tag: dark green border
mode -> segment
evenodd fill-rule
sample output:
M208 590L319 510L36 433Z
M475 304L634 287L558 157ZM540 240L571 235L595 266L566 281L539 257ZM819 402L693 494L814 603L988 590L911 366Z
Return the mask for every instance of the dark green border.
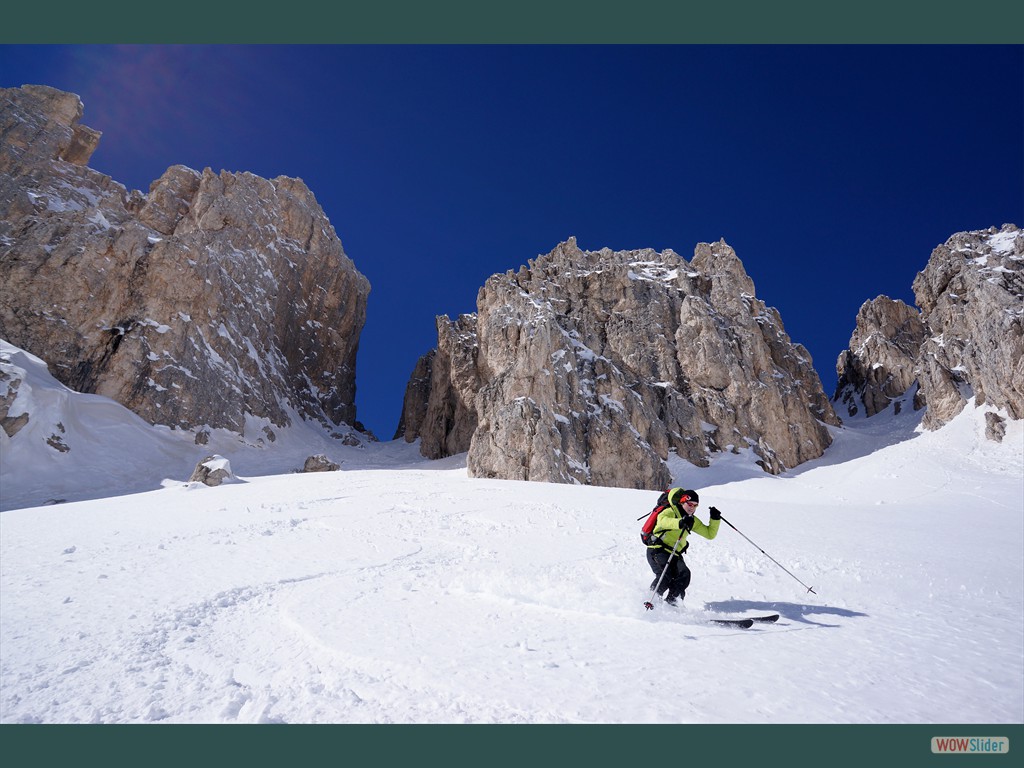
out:
M724 767L754 761L793 767L826 765L830 768L884 764L901 766L1000 767L1010 764L1007 755L940 755L931 753L932 736L1004 736L1010 739L1010 754L1024 751L1024 725L889 725L885 726L827 725L712 725L660 726L599 725L368 725L360 726L304 725L262 726L140 725L134 726L0 725L0 737L5 761L14 758L10 765L50 766L83 763L122 768L176 768L206 766L251 766L364 765L418 765L531 768L559 764L626 767L653 762Z
M1017 0L719 0L404 0L333 0L293 0L268 7L262 3L182 0L172 3L148 3L102 0L89 4L64 0L7 3L0 24L0 43L543 43L782 43L1024 43L1024 15Z

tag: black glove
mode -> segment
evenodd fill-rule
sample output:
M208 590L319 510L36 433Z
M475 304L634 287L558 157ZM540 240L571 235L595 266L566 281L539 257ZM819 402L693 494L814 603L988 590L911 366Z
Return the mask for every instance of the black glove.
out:
M720 520L722 516L721 512L716 507L712 506L709 511L710 511L710 520Z

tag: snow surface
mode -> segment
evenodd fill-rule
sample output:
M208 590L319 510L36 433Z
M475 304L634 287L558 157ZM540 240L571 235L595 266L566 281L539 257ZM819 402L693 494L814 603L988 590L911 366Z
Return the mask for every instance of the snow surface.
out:
M7 345L7 365L27 373L18 395L33 396L33 449L0 436L5 510L0 516L0 719L1 723L627 723L1020 724L1024 717L1024 428L1012 420L1001 445L984 439L984 410L971 406L939 432L921 432L911 408L848 422L824 457L778 478L761 474L749 452L724 455L703 471L673 458L676 482L700 489L702 520L714 504L752 543L725 524L713 542L694 536L686 559L694 575L684 608L643 609L652 578L637 531L657 492L468 478L463 456L431 463L402 441L357 447L317 443L300 426L282 431L273 447L219 437L219 445L196 446L167 430L155 430L103 398L72 393L39 371L40 362ZM186 481L197 460L215 452L230 460L237 482L212 488ZM755 615L780 612L781 621L744 630L708 624L709 615ZM287 468L320 451L343 466L338 472L293 474ZM66 454L45 446L43 424L63 423ZM28 507L78 493L82 501Z

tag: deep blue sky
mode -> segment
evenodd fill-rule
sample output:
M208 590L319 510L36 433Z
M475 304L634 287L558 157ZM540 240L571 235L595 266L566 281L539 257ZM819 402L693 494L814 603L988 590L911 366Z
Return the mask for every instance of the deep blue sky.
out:
M976 46L86 46L0 46L0 87L40 83L78 93L86 106L82 122L104 134L90 165L129 187L144 190L171 165L300 177L312 189L356 265L373 285L358 360L357 416L383 440L393 437L406 382L418 357L436 345L435 315L475 311L476 292L489 275L518 267L573 235L583 249L671 248L689 259L696 243L723 239L736 249L764 302L779 309L789 336L809 348L828 395L835 386L835 358L847 346L860 304L883 293L913 303L912 282L934 248L956 232L1024 220L1024 47Z

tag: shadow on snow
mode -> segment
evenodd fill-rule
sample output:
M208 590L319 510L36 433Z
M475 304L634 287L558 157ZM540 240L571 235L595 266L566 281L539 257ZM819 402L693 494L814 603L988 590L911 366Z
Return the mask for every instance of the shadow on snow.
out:
M841 625L812 619L811 616L832 616L852 618L863 617L869 614L836 607L797 603L789 603L743 600L725 600L716 602L709 602L704 607L709 611L731 615L736 613L740 619L744 613L752 611L779 613L781 619L821 627L836 627Z

